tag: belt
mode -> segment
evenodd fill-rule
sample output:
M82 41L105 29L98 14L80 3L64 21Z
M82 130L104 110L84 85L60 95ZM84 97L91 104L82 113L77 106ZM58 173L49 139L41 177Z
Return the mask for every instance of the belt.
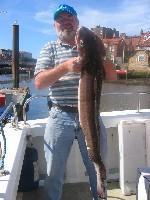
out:
M55 107L61 110L61 111L73 113L78 113L78 108L73 106L69 106L65 105L66 106L60 106L62 105L52 103L52 107Z

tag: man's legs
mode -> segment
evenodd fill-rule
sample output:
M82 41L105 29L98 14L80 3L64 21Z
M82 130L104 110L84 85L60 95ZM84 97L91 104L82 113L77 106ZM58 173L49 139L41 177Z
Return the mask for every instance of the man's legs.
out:
M50 112L50 117L49 117L47 126L45 131L44 140L44 145L45 155L47 163L47 172L48 176L46 180L45 187L47 194L48 198L45 200L60 200L61 198L62 188L64 181L64 175L67 159L75 136L74 130L74 126L67 114L60 111L56 109L52 108Z

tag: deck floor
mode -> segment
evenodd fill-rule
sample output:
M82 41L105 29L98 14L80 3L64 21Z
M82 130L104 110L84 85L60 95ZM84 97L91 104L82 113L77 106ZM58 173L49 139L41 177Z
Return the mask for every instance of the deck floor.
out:
M65 184L63 188L63 191L62 200L92 200L90 193L89 187L88 183L78 183L76 184ZM136 200L136 195L126 196L122 195L118 182L108 183L108 196L107 200ZM31 192L20 193L20 192L18 193L17 198L16 200L43 200L44 198L44 192L43 187L39 187L39 189Z

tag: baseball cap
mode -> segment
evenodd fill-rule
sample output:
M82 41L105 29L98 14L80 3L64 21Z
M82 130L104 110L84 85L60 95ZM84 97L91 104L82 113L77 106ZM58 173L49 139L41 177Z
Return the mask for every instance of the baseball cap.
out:
M70 6L65 4L63 4L59 5L59 6L56 10L54 14L54 20L56 20L61 13L64 12L68 13L74 16L77 16L77 12L75 11L73 7Z

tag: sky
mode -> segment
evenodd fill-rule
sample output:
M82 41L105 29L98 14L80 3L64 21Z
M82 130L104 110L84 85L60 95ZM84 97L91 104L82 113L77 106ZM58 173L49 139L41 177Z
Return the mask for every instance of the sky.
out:
M150 0L96 0L12 0L0 0L0 48L8 49L12 49L12 31L13 25L16 21L19 25L19 47L20 51L26 51L32 53L33 58L38 58L41 49L47 41L56 40L56 35L55 30L53 24L53 14L54 12L60 4L67 4L73 6L77 12L80 23L80 26L85 26L89 28L93 28L99 25L102 27L114 28L121 33L126 33L126 35L140 35L141 28L145 32L150 31Z

